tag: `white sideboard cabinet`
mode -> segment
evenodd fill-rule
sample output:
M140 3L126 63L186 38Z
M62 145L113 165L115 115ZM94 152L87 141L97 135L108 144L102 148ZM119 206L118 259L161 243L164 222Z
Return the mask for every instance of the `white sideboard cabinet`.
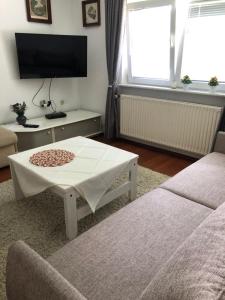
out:
M43 117L28 120L27 123L30 124L36 124L40 126L37 128L25 128L22 126L15 123L7 124L2 126L11 130L17 134L18 138L18 150L22 151L41 146L51 143L59 141L77 136L81 136L90 137L102 133L101 118L101 114L84 110L76 110L74 111L66 112L68 117L50 120Z

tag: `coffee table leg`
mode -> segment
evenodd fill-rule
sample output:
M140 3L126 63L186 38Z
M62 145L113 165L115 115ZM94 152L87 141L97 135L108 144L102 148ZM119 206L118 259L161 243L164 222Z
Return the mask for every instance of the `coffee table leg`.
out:
M24 195L20 187L15 171L13 166L10 161L10 170L13 183L14 190L15 194L15 198L16 200L20 200L24 199Z
M137 160L133 162L132 163L129 173L129 180L131 183L131 188L129 192L129 200L132 201L136 199L137 193Z
M73 192L67 193L64 197L64 204L65 218L66 230L66 234L69 240L70 240L74 239L77 235L78 231L78 227L77 210L77 199L75 191Z

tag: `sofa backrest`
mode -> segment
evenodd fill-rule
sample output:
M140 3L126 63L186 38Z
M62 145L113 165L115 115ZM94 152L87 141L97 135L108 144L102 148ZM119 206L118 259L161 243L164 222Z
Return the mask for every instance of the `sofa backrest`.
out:
M21 241L17 241L9 249L7 261L6 280L6 284L7 300L38 300L42 299L55 300L85 300L86 298L82 296L78 290L74 287L46 261L27 245Z
M168 261L156 275L145 290L140 298L142 300L147 300L151 299L158 300L191 300L195 299L202 300L213 300L225 299L225 204L223 204L207 217L177 250Z
M215 141L214 147L213 150L215 152L217 152L225 154L225 132L221 131L220 130L217 134Z

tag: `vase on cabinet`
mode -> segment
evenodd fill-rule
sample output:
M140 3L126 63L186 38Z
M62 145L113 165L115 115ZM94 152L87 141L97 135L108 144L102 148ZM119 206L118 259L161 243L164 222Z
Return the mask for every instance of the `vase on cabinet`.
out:
M16 120L19 125L23 125L26 124L27 119L25 115L23 114L25 113L20 113L20 115L19 113L16 119Z

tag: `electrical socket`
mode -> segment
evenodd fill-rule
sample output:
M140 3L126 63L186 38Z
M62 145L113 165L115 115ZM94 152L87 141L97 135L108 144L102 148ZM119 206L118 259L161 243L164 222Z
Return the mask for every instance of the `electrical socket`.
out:
M60 104L62 107L65 103L65 100L61 99L63 100L60 100Z
M41 100L40 103L40 107L45 108L46 108L48 104L46 100Z
M51 101L41 100L40 103L40 107L45 108L49 107L51 105Z

